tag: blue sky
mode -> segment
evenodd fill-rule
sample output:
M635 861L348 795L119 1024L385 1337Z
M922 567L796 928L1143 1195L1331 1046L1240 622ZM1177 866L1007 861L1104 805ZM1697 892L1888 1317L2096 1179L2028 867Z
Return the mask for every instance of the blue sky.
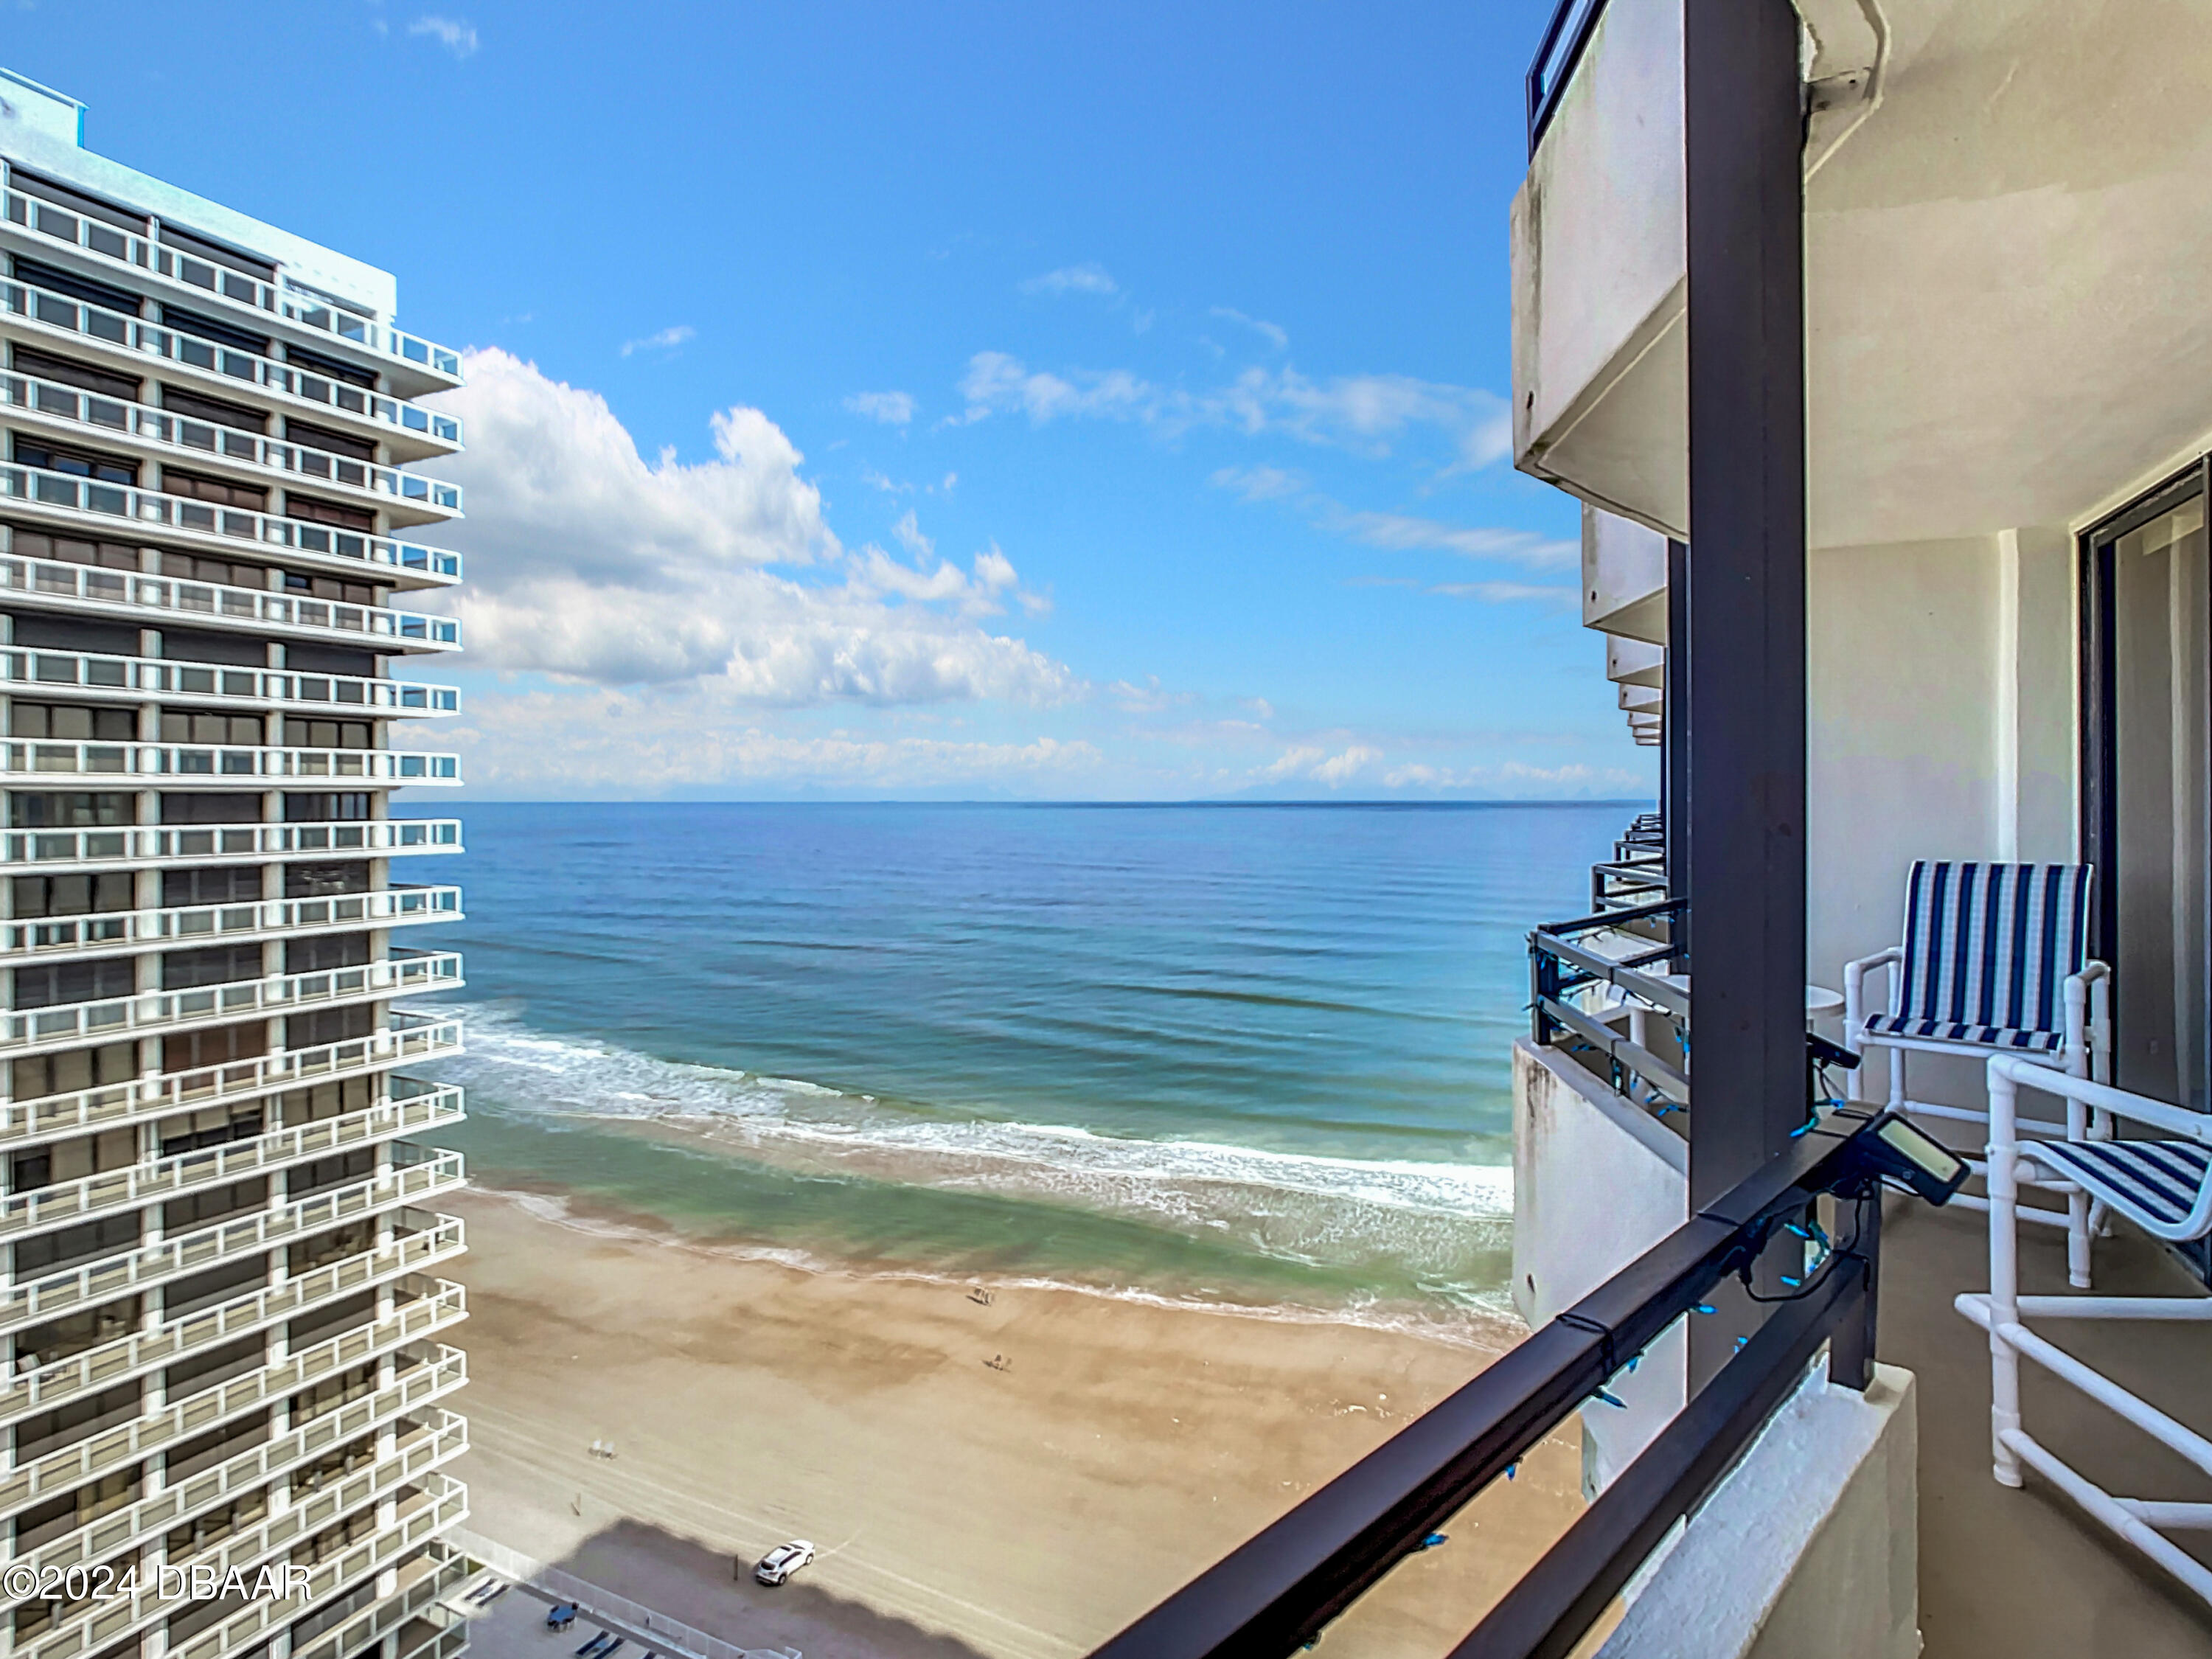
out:
M4 61L88 102L91 148L397 271L405 325L473 356L469 454L427 467L469 487L470 520L436 536L471 555L470 659L425 671L465 684L468 714L423 739L463 750L480 794L1154 798L1644 795L1652 784L1601 675L1601 642L1575 625L1572 502L1510 468L1507 208L1523 166L1520 81L1548 0L1389 7L667 5L581 8L355 0L283 6L14 3Z

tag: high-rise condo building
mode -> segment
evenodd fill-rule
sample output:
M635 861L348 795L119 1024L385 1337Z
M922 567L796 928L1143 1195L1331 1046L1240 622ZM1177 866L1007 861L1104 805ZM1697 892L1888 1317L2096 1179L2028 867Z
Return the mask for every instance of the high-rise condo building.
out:
M462 445L459 422L414 401L459 384L458 356L397 329L392 276L86 151L76 102L0 70L0 1269L5 1472L0 1472L0 1640L17 1659L446 1659L464 1637L438 1603L461 1571L440 1537L465 1516L465 1490L444 1471L462 1451L459 1287L439 1277L462 1249L461 1225L434 1207L463 1180L459 1158L407 1139L460 1117L459 1091L416 1079L409 1067L459 1048L457 1023L406 1012L405 998L458 988L461 964L416 930L459 915L456 889L421 883L417 855L459 850L454 820L392 815L396 789L457 784L456 760L410 738L457 710L454 690L392 674L406 656L457 649L458 625L408 604L459 580L459 556L430 544L462 502L434 466Z

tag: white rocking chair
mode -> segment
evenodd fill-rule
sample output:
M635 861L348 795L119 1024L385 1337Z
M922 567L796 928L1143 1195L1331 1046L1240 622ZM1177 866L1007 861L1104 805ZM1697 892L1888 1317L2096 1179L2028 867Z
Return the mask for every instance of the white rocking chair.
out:
M2027 1433L2022 1421L2019 1366L2023 1356L2122 1416L2208 1474L2212 1474L2212 1442L2130 1392L2029 1328L2026 1321L2058 1318L2212 1322L2212 1297L2154 1297L2020 1295L2018 1285L2018 1187L2028 1174L2069 1191L2069 1201L2125 1217L2155 1237L2179 1243L2212 1235L2212 1118L2016 1058L1999 1056L1988 1061L1990 1291L1956 1297L1957 1310L1989 1332L1992 1360L1994 1474L1999 1484L2021 1486L2023 1465L2045 1477L2099 1521L2212 1603L2212 1571L2170 1540L2164 1532L2212 1528L2212 1504L2117 1498L2059 1459ZM2021 1140L2015 1095L2021 1087L2043 1091L2064 1101L2069 1132L2064 1140ZM2092 1119L2146 1124L2164 1139L2093 1139Z

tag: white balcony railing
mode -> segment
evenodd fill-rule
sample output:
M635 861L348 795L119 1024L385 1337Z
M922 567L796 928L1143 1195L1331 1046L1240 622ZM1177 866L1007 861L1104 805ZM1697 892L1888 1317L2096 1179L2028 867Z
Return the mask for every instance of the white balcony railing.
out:
M62 1136L388 1070L396 1066L454 1056L463 1051L463 1026L459 1019L421 1018L395 1010L392 1028L342 1042L294 1049L191 1072L172 1073L49 1096L0 1103L0 1144Z
M444 1151L419 1164L394 1166L387 1174L315 1194L312 1197L183 1234L0 1291L0 1332L10 1332L97 1301L150 1288L178 1276L250 1253L258 1253L363 1216L404 1204L420 1204L461 1187L465 1178L460 1154Z
M448 1085L424 1095L381 1103L349 1114L272 1132L246 1140L137 1164L0 1199L0 1237L16 1238L65 1224L116 1212L442 1124L455 1122L465 1115L463 1091Z
M169 1659L220 1659L244 1652L267 1633L299 1618L301 1607L331 1595L369 1574L394 1565L426 1542L465 1521L469 1515L466 1490L462 1484L434 1473L424 1477L425 1497L419 1504L404 1506L393 1526L313 1568L298 1600L272 1599L250 1601L245 1608L168 1650ZM31 1653L17 1649L23 1659L75 1659L80 1653L98 1652L106 1644L111 1630L87 1626L76 1644L50 1649L42 1643Z
M211 940L364 927L386 927L447 922L463 919L458 886L399 887L349 895L102 913L0 922L0 965L11 957L30 957L124 948L171 947Z
M272 747L210 747L193 744L112 744L11 740L0 744L0 779L45 781L57 775L124 775L187 779L198 782L252 784L264 779L345 780L389 785L459 783L459 757L450 753L380 750L323 750Z
M419 1618L428 1619L443 1611L437 1604L461 1589L477 1571L465 1556L456 1550L436 1560L423 1559L422 1575L408 1582L409 1566L400 1568L401 1586L391 1597L372 1603L334 1627L303 1642L295 1637L291 1659L345 1659L362 1653ZM423 1647L408 1650L398 1659L453 1659L448 1649L466 1644L467 1625L464 1622L441 1631ZM434 1553L444 1547L435 1541L428 1547Z
M96 614L172 613L193 622L231 623L251 628L304 632L321 640L333 638L349 645L389 641L398 650L459 648L460 624L453 619L374 605L343 604L264 590L188 580L33 557L0 557L0 594L14 592L82 605Z
M421 1291L416 1298L400 1304L390 1317L350 1328L337 1336L299 1350L270 1364L133 1418L130 1422L0 1474L0 1516L15 1513L31 1503L74 1488L160 1449L394 1349L447 1330L467 1317L464 1287L450 1281L410 1279L402 1284Z
M459 712L458 688L377 678L230 666L215 666L176 660L57 651L0 648L0 680L37 689L62 688L140 702L146 692L173 701L216 698L228 706L244 701L276 708L343 714L441 716Z
M464 1253L462 1223L455 1217L422 1217L434 1224L401 1236L386 1246L372 1249L152 1329L131 1334L35 1370L21 1372L0 1386L0 1422L13 1422L31 1413L42 1412L279 1322L301 1317L369 1286L451 1261Z
M304 404L374 422L442 444L459 445L463 434L460 422L453 417L260 356L216 344L21 283L0 283L0 310L46 330L90 337L122 349L252 384Z
M240 542L273 547L331 564L373 566L436 582L459 580L462 556L447 550L355 531L25 465L0 465L0 499L105 520L89 532L95 536L113 535L112 520L158 527L167 540L234 550Z
M462 508L462 487L405 471L110 398L25 374L0 374L0 404L131 437L174 453L187 464L201 455L216 455L287 483L296 478L366 498L366 505L387 507L392 501L430 514L459 514Z
M7 220L69 245L105 256L134 268L133 276L151 276L201 290L190 297L215 296L250 311L273 312L295 322L457 382L460 372L458 353L356 313L289 283L282 287L252 275L194 258L191 254L44 201L11 191L4 197Z
M216 1022L279 1015L333 1004L461 988L461 959L457 952L397 952L388 960L313 973L287 974L185 990L146 992L120 998L0 1013L0 1051L106 1041L130 1034L154 1035Z
M410 1485L422 1488L418 1496L402 1499L394 1534L412 1520L437 1514L441 1499L452 1495L465 1510L465 1489L435 1471L466 1449L465 1419L442 1413L440 1429L414 1437L399 1451L331 1486L169 1565L224 1573L242 1567L249 1583L264 1559L297 1546L346 1516ZM88 1600L68 1608L60 1620L10 1650L20 1659L58 1659L111 1646L133 1632L169 1616L178 1606L176 1590L161 1587L158 1574L146 1573L134 1595ZM276 1619L288 1622L306 1610L307 1598L272 1597L250 1606L278 1608Z
M319 1417L131 1504L18 1555L11 1543L0 1543L0 1561L21 1561L37 1571L111 1559L153 1534L291 1474L296 1469L406 1413L434 1431L452 1419L433 1404L466 1384L465 1359L459 1350L441 1349L431 1362L410 1368L392 1385Z
M0 832L0 865L48 867L143 862L185 863L256 858L273 860L346 854L370 857L458 853L462 849L459 819L392 819L368 821L206 826L152 826L68 830L30 830Z

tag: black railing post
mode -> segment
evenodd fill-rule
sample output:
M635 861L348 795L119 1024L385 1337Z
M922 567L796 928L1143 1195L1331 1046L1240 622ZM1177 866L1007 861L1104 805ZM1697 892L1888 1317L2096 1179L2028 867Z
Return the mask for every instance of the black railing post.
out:
M1690 793L1690 756L1693 725L1687 676L1690 581L1687 545L1679 539L1668 538L1667 556L1668 641L1662 659L1662 866L1669 897L1683 898L1687 893L1690 835L1693 815ZM1671 941L1676 945L1674 972L1691 973L1692 918L1686 905L1679 914Z
M1837 1227L1844 1225L1840 1212L1845 1204L1856 1203L1855 1254L1863 1258L1863 1297L1859 1305L1836 1331L1832 1340L1828 1367L1830 1380L1842 1386L1863 1392L1872 1382L1876 1355L1881 1232L1881 1194L1879 1188L1863 1199L1838 1199Z
M1692 979L1692 1094L1688 1200L1694 1212L1781 1152L1804 1116L1806 574L1803 242L1799 15L1789 0L1684 0L1690 530L1696 565L1689 592L1690 832L1688 895L1701 945ZM1732 1298L1724 1318L1698 1321L1692 1328L1692 1386L1710 1378L1759 1316L1749 1303Z

